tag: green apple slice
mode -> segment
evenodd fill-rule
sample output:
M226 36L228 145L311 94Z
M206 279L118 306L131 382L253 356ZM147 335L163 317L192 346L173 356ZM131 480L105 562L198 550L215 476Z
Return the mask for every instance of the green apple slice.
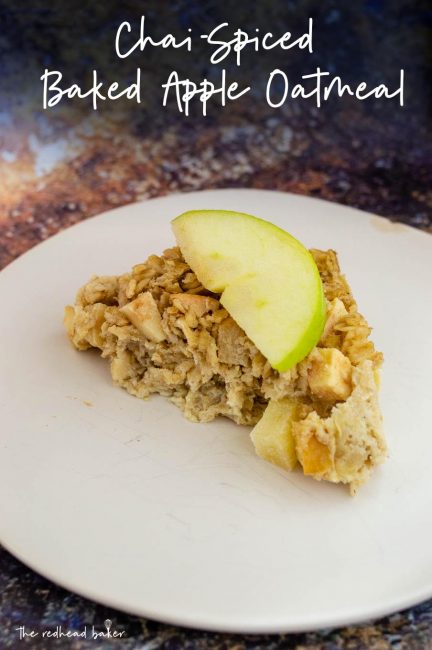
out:
M267 359L273 368L281 372L286 371L305 357L317 343L324 327L326 308L321 279L315 263L309 251L296 239L285 231L266 221L244 213L218 210L186 211L171 222L181 253L206 289L221 294L221 303Z

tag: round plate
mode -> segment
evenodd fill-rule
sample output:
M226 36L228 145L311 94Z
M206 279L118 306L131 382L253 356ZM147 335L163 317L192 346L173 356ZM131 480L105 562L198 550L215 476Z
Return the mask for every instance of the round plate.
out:
M431 412L432 326L431 278L432 238L407 227L341 206L283 193L249 190L221 190L170 196L120 208L70 228L22 256L0 274L0 339L2 343L0 379L1 430L0 441L0 542L27 565L66 588L131 613L198 628L249 633L301 631L356 622L400 609L432 596L431 536L432 532ZM233 209L254 214L284 227L310 247L335 248L360 308L374 328L373 339L385 355L381 397L390 457L353 499L345 487L316 482L296 472L288 474L255 457L247 429L224 419L201 425L188 422L172 404L159 396L143 402L112 385L107 362L93 352L76 352L68 342L62 324L63 308L92 274L117 274L174 244L169 220L187 209Z

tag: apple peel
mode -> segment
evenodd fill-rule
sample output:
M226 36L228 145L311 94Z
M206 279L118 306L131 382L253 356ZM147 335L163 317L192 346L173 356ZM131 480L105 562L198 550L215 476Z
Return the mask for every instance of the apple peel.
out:
M221 294L220 302L275 369L281 373L288 370L308 355L318 342L324 327L326 315L326 305L322 283L315 261L309 251L295 238L287 232L271 223L248 214L219 210L186 211L172 221L173 230L178 244L186 261L206 289Z

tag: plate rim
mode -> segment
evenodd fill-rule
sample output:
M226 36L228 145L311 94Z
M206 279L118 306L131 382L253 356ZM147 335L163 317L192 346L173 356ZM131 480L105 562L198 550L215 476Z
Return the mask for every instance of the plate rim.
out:
M186 196L220 193L251 193L286 196L331 206L338 210L349 211L363 217L373 217L379 220L384 225L392 224L399 229L422 237L431 237L432 233L403 222L393 221L388 217L372 212L366 211L356 207L332 201L322 197L309 196L309 195L272 189L239 187L240 188L218 188L171 193L160 196L151 197L140 201L135 201L111 208L85 218L61 229L57 232L38 242L9 262L0 271L0 275L20 260L52 241L62 237L71 230L79 227L86 223L115 213L119 213L135 206L144 205L150 202Z
M130 616L135 616L152 620L162 624L176 626L186 629L205 631L217 634L234 634L245 635L256 634L261 635L298 634L312 632L318 632L329 629L342 628L364 624L371 621L376 622L385 617L422 604L432 598L432 585L422 591L410 594L379 609L373 608L369 611L364 610L362 614L348 613L330 618L328 616L321 620L316 617L310 621L299 622L301 624L279 622L251 624L250 622L243 624L227 624L220 621L215 617L207 621L197 621L193 613L188 617L181 615L177 617L173 615L162 616L148 608L133 607L125 606L114 598L105 596L88 589L82 590L71 581L58 579L48 571L40 569L6 544L0 538L0 545L23 565L59 587L93 602L116 610Z

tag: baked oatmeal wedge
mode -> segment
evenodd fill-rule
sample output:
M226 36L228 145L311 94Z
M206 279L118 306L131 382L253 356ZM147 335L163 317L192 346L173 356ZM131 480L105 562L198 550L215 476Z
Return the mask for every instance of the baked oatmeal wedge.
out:
M385 460L386 450L378 401L378 372L383 359L369 338L371 329L360 313L333 251L311 250L321 278L327 305L326 321L320 340L305 358L284 373L275 370L220 303L220 296L205 289L184 259L179 248L175 247L150 257L122 276L95 276L78 291L75 304L65 308L65 324L70 340L78 350L97 348L109 362L114 383L140 398L147 398L153 393L164 395L180 408L188 419L197 422L208 422L219 416L228 417L238 424L253 425L252 438L258 455L289 470L299 465L304 473L316 479L348 484L352 494L368 478L373 467Z

